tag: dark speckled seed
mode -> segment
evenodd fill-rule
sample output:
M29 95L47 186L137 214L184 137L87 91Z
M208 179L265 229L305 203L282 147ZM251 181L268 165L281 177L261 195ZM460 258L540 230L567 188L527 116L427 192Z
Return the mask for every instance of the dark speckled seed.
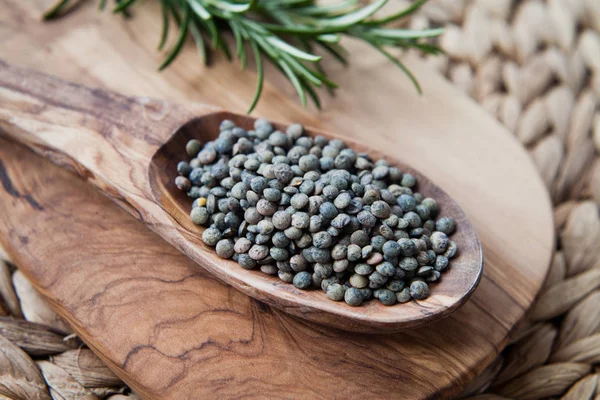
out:
M256 209L261 215L266 216L272 216L277 210L277 204L273 202L269 202L268 200L264 199L260 199L256 205Z
M234 247L234 251L239 254L246 253L248 252L252 245L251 241L245 238L239 238L235 243Z
M280 201L279 204L283 206L287 206L290 205L291 196L290 195L286 193L282 193L282 196Z
M399 262L399 267L406 271L413 271L417 269L419 265L419 264L416 258L412 257L404 257L406 258L402 258Z
M397 203L401 208L404 212L414 211L417 204L415 199L412 195L404 194L403 194L398 197Z
M330 261L331 259L330 253L328 250L315 248L316 247L312 247L312 254L314 261L314 262L321 263L326 263Z
M362 275L367 276L373 272L374 270L373 266L370 265L365 263L360 263L355 266L355 273Z
M281 199L281 191L276 189L271 188L267 188L263 190L263 195L266 200L272 202L279 202Z
M379 295L379 299L383 305L390 306L394 305L397 301L397 297L395 293L390 290L386 289L382 289Z
M429 295L429 289L428 285L424 282L420 280L416 280L411 283L409 290L410 290L410 294L414 299L418 300L422 300L428 297Z
M253 191L257 193L262 193L262 191L268 187L268 181L267 179L263 177L258 176L251 179L250 186Z
M180 175L185 176L189 175L190 171L191 173L192 168L189 163L185 162L186 161L182 161L177 164L177 170Z
M328 185L323 188L322 196L323 195L326 199L331 200L335 199L338 195L340 190L336 187L332 185Z
M345 154L339 154L335 157L334 162L334 164L335 168L339 169L348 170L353 167L354 161L352 158Z
M292 272L288 272L280 270L278 272L278 276L281 281L288 283L292 283L293 281L294 275Z
M199 153L202 148L202 144L199 140L195 139L191 139L193 140L188 141L186 145L186 152L190 157L194 157Z
M376 231L380 235L384 237L385 239L390 240L394 239L394 233L392 229L388 226L384 224L381 224Z
M351 195L347 192L343 192L336 197L333 203L340 210L341 210L347 207L350 203L352 199Z
M327 228L327 231L332 237L336 237L340 235L341 231L341 230L336 228L332 226L331 226Z
M283 183L287 183L291 181L294 176L294 174L292 171L291 167L289 165L282 163L278 163L280 164L276 164L273 168L273 172L277 180Z
M216 252L219 257L228 259L232 257L234 253L234 245L232 240L230 239L221 239L216 245Z
M275 260L278 261L283 261L288 259L289 255L288 251L282 248L276 247L272 247L269 251L270 256Z
M315 185L314 181L305 179L299 187L299 191L304 194L308 196L311 195L314 190L315 186Z
M303 234L302 230L296 227L290 227L286 229L285 228L284 232L286 236L287 237L291 240L296 240L301 238Z
M453 219L448 217L443 217L439 219L438 219L436 223L436 230L444 233L447 235L449 235L453 233L455 228L455 223Z
M261 265L260 269L261 271L262 272L268 275L273 275L277 274L278 270L276 266L272 264L267 264L265 265Z
M370 257L374 250L372 245L367 245L362 248L361 251L362 258L366 259Z
M403 175L401 181L401 185L405 187L411 188L415 186L416 184L416 180L414 176L410 174L406 173L404 174Z
M214 247L217 243L222 237L221 233L216 227L212 226L208 228L203 232L202 237L203 242L209 246Z
M350 240L352 244L355 244L361 247L363 247L369 244L370 243L370 239L368 234L363 230L359 230L352 233Z
M344 298L345 301L348 305L353 306L358 306L362 304L363 300L363 296L360 290L356 288L352 287L345 291Z
M382 251L383 246L387 240L386 239L385 237L378 235L371 238L371 244L373 247L375 251Z
M387 288L392 291L397 292L402 291L405 286L405 284L403 280L397 279L392 279L394 280L389 280L386 285Z
M332 239L330 235L326 232L322 231L324 232L318 232L314 234L312 238L312 242L314 246L320 249L326 249L330 247L332 243Z
M453 258L456 254L458 250L457 247L456 243L453 241L449 241L449 243L448 248L444 254L444 256L448 258L449 259Z
M235 230L237 230L241 224L242 220L240 216L233 212L228 212L225 216L225 217L224 221L226 225Z
M390 210L390 205L385 202L380 200L376 200L371 206L371 213L376 217L382 219L389 217L391 211Z
M312 237L309 233L305 233L300 237L302 238L298 239L294 242L297 247L302 249L308 247L312 245Z
M336 217L338 213L338 211L334 204L330 202L325 202L319 207L319 211L323 218L330 220Z
M342 213L340 213L330 222L331 226L335 228L340 230L342 229L350 223L350 216L346 214Z
M298 210L300 210L305 207L308 203L309 199L307 195L303 193L297 193L292 196L290 202L291 206Z
M275 227L276 228L280 230L284 230L288 228L290 226L291 222L291 215L288 213L284 211L277 211L272 217L272 222Z
M310 154L301 157L298 164L301 170L305 172L313 170L316 170L319 166L319 159L314 155Z
M297 212L292 215L292 219L291 223L293 227L295 227L299 229L305 229L309 227L310 220L310 216L307 213L303 212Z
M306 289L311 286L312 282L312 276L309 272L303 271L296 274L293 279L293 285L298 288L301 289Z
M322 279L323 279L327 278L331 276L333 272L332 265L328 263L318 263L318 262L313 266L315 275ZM320 282L319 285L320 287Z
M290 139L290 140L294 141L298 139L299 137L303 135L304 131L304 127L300 124L296 123L291 125L287 127L286 133Z
M345 212L351 215L358 214L362 209L364 205L364 201L359 197L354 197L351 201L349 205L345 208Z
M239 254L238 257L238 263L242 268L247 269L252 269L257 265L256 261L251 258L248 254Z
M190 213L190 217L193 223L197 225L206 225L209 219L209 214L206 208L204 207L194 207Z
M440 254L444 254L448 246L449 242L448 236L442 232L435 232L431 235L430 240L431 244L431 248L435 253Z
M416 259L419 265L421 266L428 265L431 261L428 252L424 251L422 251L417 254Z
M377 221L376 218L371 212L367 211L360 211L357 216L358 220L361 224L362 225L367 228L371 228L375 225Z
M347 270L349 266L350 265L348 260L337 260L332 263L333 268L333 271L337 273L341 273Z
M339 260L346 259L347 255L347 245L340 243L336 243L333 247L331 251L331 255L334 260Z
M420 204L415 207L415 211L419 216L422 220L427 221L430 217L430 212L429 208L421 204Z
M384 262L376 266L377 273L378 272L379 273L383 276L390 277L394 276L395 272L395 267L389 262Z
M300 254L296 254L290 258L289 264L294 271L297 272L303 271L307 269L308 263L306 259Z
M405 214L404 215L402 219L403 219L407 222L409 227L414 229L415 228L421 227L422 223L421 218L416 213L411 211Z
M410 230L409 234L411 238L418 238L424 235L424 230L421 228L415 228L411 230Z
M320 231L320 230L323 225L323 218L319 215L313 215L310 217L309 228L309 232L314 233Z
M426 277L430 275L434 269L430 266L423 266L419 268L416 273L416 276L421 277Z
M439 208L437 203L434 199L430 198L425 198L420 204L426 207L430 210L430 214L432 218L436 217L439 211Z
M365 204L370 205L374 202L380 199L380 196L379 191L372 187L364 191L363 199Z
M331 157L323 157L319 159L320 165L320 167L322 171L328 171L333 169L334 167L334 159Z
M344 295L346 291L345 287L339 284L335 283L328 285L327 289L326 290L326 296L331 300L336 301L340 301L344 299Z
M315 261L313 256L313 252L314 248L312 247L308 247L310 248L303 249L301 253L303 257L307 260L308 263L314 263Z
M257 224L262 218L261 214L258 212L256 208L252 207L250 207L245 211L244 218L249 224Z
M448 258L442 255L438 255L436 258L434 265L435 270L440 272L445 270L448 266L449 262Z
M396 293L396 299L398 303L406 303L406 302L410 301L411 297L410 289L407 287Z
M287 247L291 241L285 236L284 232L278 231L274 233L273 234L271 240L274 246L278 247L283 248Z
M352 262L357 261L362 257L362 251L361 247L355 244L352 244L348 246L347 252L347 256L348 260Z
M198 186L192 186L188 194L189 197L193 199L197 199L202 196L200 192L201 187L200 189Z
M263 245L256 245L256 244L252 246L248 252L248 255L254 260L258 261L263 259L266 258L269 253L269 249L267 246Z

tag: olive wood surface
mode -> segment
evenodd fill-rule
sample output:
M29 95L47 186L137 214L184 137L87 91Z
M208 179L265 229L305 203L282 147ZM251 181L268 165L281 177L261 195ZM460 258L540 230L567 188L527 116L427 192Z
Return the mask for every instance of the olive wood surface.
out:
M390 332L417 326L443 317L454 311L469 298L481 278L483 259L481 244L472 226L458 205L445 193L420 173L401 163L393 154L386 157L391 164L416 176L420 193L437 200L441 215L453 217L458 227L452 237L460 250L439 282L431 286L431 294L427 299L389 307L372 300L359 307L329 300L321 290L301 290L275 276L267 275L258 270L246 270L233 261L219 258L214 250L202 242L203 228L194 225L189 218L191 200L175 187L176 165L185 155L185 145L192 137L204 141L215 140L221 120L228 119L247 129L251 129L255 119L203 106L195 106L195 118L181 106L161 100L130 98L99 89L92 89L7 64L0 59L0 128L14 140L49 158L59 165L75 171L82 177L93 184L166 240L220 279L256 299L293 315L347 331L374 333ZM365 152L378 159L387 155L355 141L346 140L346 144L358 152ZM341 137L330 133L316 130L306 130L309 136L322 135L330 139ZM286 130L285 125L276 125L277 129Z
M210 280L182 294L172 287L189 285L190 281L176 282L186 276L167 255L184 259L147 232L146 252L138 250L142 238L104 220L111 212L95 210L96 216L79 226L94 232L87 236L61 229L74 220L70 209L63 209L57 227L26 248L15 235L29 216L31 230L38 224L36 210L25 205L20 214L2 219L2 238L39 288L50 287L49 281L40 280L53 262L53 270L88 261L99 268L89 279L103 278L92 293L120 285L118 276L105 275L112 265L129 265L128 273L159 269L174 275L168 280L137 278L128 281L137 283L142 301L125 288L118 303L107 303L108 310L123 310L122 316L94 328L89 324L97 314L89 315L70 291L54 295L54 305L70 304L71 322L100 355L126 371L120 375L147 397L175 396L190 397L195 393L228 396L245 393L256 395L261 384L266 395L288 391L301 384L309 397L340 392L354 398L378 390L375 384L387 387L376 393L387 395L400 387L406 398L445 397L455 392L487 365L505 344L512 329L528 309L546 275L554 242L550 202L532 161L517 141L482 109L438 75L426 71L418 61L406 59L423 86L425 95L418 96L408 81L387 60L359 44L349 41L351 68L326 65L341 85L333 99L324 94L322 112L301 109L292 94L293 90L277 73L270 70L256 114L277 120L294 121L359 139L368 134L370 148L392 153L424 173L457 200L479 233L487 263L479 288L469 302L450 317L431 326L379 339L350 334L351 346L327 329L287 331L286 326L299 323L275 311L267 319L282 324L263 328L266 319L256 317L255 331L288 335L285 342L300 339L308 343L337 342L336 351L306 353L305 347L282 353L282 358L266 360L256 368L247 352L259 345L246 331L216 317L228 295L211 294L214 287L225 287ZM217 67L203 68L190 42L179 59L160 75L154 70L163 55L156 52L160 8L154 1L135 8L135 18L127 20L96 11L94 2L86 2L57 23L39 24L39 16L54 0L6 0L0 18L0 54L12 63L36 69L86 85L110 89L129 95L150 95L183 103L202 102L243 113L253 93L255 75L252 65L246 72L216 56ZM373 340L386 346L385 354L393 353L393 363L375 366L368 351L353 360L344 384L330 386L326 384L335 371L331 367L320 376L314 375L328 359L342 369L346 347L372 346ZM151 339L163 353L136 350L157 326L167 326L174 311L173 324L187 320L193 327ZM234 344L241 346L235 378L230 380L219 364ZM186 355L204 343L214 356L197 365ZM165 365L171 365L181 373L169 384L161 381ZM201 304L207 312L194 321L190 310ZM153 296L145 289L164 284L163 295ZM0 213L15 213L15 198ZM246 298L233 289L227 289L236 302ZM164 300L168 295L181 297L177 304ZM120 211L119 218L142 229ZM137 362L123 364L129 353ZM89 242L98 244L95 250L91 258ZM27 254L39 250L37 262ZM379 375L378 381L357 377ZM195 302L185 297L198 292ZM245 317L258 310L250 306ZM228 378L232 385L220 391ZM264 348L271 352L279 349L273 345ZM444 334L432 332L433 327L444 330ZM67 288L74 284L62 276ZM77 251L88 247L88 255ZM242 340L229 342L236 335ZM94 240L105 240L104 246ZM203 276L199 269L194 276Z

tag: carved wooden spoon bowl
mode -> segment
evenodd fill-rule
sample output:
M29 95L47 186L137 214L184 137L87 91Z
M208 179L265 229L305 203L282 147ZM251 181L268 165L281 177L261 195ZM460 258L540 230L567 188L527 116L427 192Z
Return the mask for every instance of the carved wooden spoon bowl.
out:
M190 222L191 199L174 187L177 162L184 158L185 145L189 139L212 140L217 136L219 122L229 118L239 126L250 129L255 119L205 106L196 106L193 111L172 103L142 98L133 98L69 83L31 71L12 66L0 61L0 132L50 158L56 163L73 170L83 178L92 182L103 192L162 237L216 277L258 300L298 317L349 331L376 333L396 331L424 324L448 315L467 301L481 278L483 263L481 244L471 224L461 209L448 195L419 172L401 163L394 154L385 154L372 150L366 145L324 131L306 130L309 136L322 135L330 139L339 138L355 151L368 153L375 159L384 158L402 170L412 173L417 179L419 193L437 200L442 215L453 217L458 228L451 238L458 246L459 252L439 282L431 285L431 296L425 300L387 307L375 300L356 307L329 300L321 290L304 291L258 271L246 270L232 261L219 258L213 249L203 244L201 238L203 229ZM143 252L144 248L132 248L131 252ZM285 125L275 124L278 129L285 130Z

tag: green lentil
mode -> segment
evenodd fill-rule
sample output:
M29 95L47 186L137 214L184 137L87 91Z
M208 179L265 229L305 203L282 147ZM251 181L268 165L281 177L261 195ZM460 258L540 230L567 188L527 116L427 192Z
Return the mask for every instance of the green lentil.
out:
M345 298L344 297L346 291L345 287L337 283L336 283L328 285L326 291L326 296L331 300L336 301L340 301Z
M429 296L429 289L428 284L424 282L419 280L414 280L410 285L410 289L409 287L411 297L417 300L423 300Z
M410 301L411 297L410 289L409 288L405 288L400 291L396 293L396 299L398 303L405 303L409 301Z
M174 185L194 200L189 219L197 225L207 226L202 235L203 242L214 247L219 257L235 259L242 268L252 269L259 265L262 272L303 288L320 287L332 301L344 298L349 304L358 305L375 295L384 305L408 301L412 298L427 298L429 288L425 282L437 281L457 252L457 245L447 237L455 230L455 222L447 216L438 217L439 207L436 201L415 191L417 182L412 174L404 173L384 160L372 160L364 154L357 154L338 139L329 141L323 137L305 137L302 125L292 125L284 132L274 130L269 120L255 120L255 129L247 132L228 119L221 122L219 138L204 145L195 139L186 143L186 153L191 160L178 162ZM413 286L422 292L410 294Z
M357 288L351 287L345 291L344 298L345 301L348 305L353 306L358 306L362 304L363 300L363 296L362 294Z
M453 219L448 217L442 217L436 221L436 230L441 232L447 235L449 235L453 233L455 229L455 223Z
M306 289L311 286L312 282L312 276L309 272L303 271L302 271L298 273L293 277L293 285L298 288L301 289Z

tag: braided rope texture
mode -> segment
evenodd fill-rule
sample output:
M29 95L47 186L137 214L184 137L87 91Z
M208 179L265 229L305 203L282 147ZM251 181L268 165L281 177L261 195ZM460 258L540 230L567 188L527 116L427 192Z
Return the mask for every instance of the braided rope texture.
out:
M526 321L500 356L456 398L470 400L539 399L600 400L600 215L600 0L431 0L407 23L414 28L445 26L447 31L437 40L446 55L425 58L426 63L444 75L459 88L473 98L512 132L528 151L538 167L553 200L557 246L547 280ZM28 398L50 399L52 395L91 399L130 400L139 399L90 350L86 348L37 293L19 271L2 259L7 257L0 253L0 358L5 357L17 368L6 378L15 395Z

